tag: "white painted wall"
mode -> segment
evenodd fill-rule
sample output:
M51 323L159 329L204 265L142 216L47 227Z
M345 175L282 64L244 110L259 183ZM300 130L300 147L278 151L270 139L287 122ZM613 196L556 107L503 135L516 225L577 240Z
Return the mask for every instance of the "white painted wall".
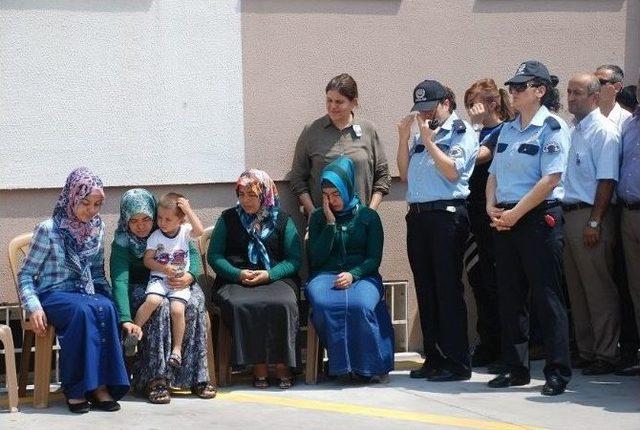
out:
M92 168L110 186L157 184L183 184L234 181L244 167L244 153L241 25L239 0L0 0L0 189L60 187L69 171L80 164Z

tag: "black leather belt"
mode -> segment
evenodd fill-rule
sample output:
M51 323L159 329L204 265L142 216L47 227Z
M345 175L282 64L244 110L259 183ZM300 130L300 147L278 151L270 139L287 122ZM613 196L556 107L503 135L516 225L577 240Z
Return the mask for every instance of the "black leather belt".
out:
M590 204L582 202L579 202L577 203L562 204L563 211L565 212L569 212L575 210L587 208L591 208L593 206Z
M640 202L636 202L632 203L631 202L627 202L621 199L619 199L618 202L624 207L630 210L636 210L640 209Z
M533 207L532 211L539 210L543 210L558 206L561 204L559 200L555 199L553 200L547 200L543 202L534 208ZM513 203L497 203L496 207L508 210L511 209L517 205L517 202Z
M417 213L431 211L443 210L451 212L455 212L457 207L463 206L467 205L465 199L452 199L450 200L440 200L427 202L413 203L409 203L409 213Z

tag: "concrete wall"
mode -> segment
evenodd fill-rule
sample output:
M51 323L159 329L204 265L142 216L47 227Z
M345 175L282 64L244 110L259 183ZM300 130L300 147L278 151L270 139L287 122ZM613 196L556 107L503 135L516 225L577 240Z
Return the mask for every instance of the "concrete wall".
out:
M508 78L523 59L538 58L561 78L560 90L564 91L569 76L577 70L591 70L598 64L611 62L624 65L629 83L637 82L640 59L640 3L636 0L366 0L243 0L241 4L245 143L246 165L267 170L276 180L285 181L297 136L305 123L324 113L324 87L329 78L346 71L355 77L360 87L360 107L356 113L375 122L385 144L391 167L395 173L396 122L411 106L411 91L416 84L429 76L450 85L460 97L470 82L489 75L501 83ZM49 215L58 190L0 191L0 302L14 299L7 265L6 246L11 237L28 230ZM394 179L391 194L386 198L380 211L385 229L385 251L382 273L385 279L411 279L405 250L404 186ZM235 203L231 184L153 187L156 194L175 189L187 194L206 224L211 224L222 209ZM109 188L103 215L109 227L108 243L115 227L118 199L124 188ZM415 302L411 283L410 308L411 349L420 349L420 333L415 314ZM285 182L278 182L286 208L295 213L296 206ZM37 3L67 5L73 2L47 0ZM105 13L119 13L118 7Z

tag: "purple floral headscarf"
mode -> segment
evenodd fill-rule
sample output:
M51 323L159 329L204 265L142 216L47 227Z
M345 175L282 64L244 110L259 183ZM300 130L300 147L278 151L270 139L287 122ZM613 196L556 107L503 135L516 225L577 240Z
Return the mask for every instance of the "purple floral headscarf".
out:
M54 222L59 228L68 232L75 241L77 247L84 248L93 248L97 240L98 242L102 235L103 224L99 215L94 216L90 221L84 222L77 218L74 212L81 201L90 195L97 195L104 197L103 185L101 180L88 169L83 166L72 171L69 175L57 201L53 213L53 218Z

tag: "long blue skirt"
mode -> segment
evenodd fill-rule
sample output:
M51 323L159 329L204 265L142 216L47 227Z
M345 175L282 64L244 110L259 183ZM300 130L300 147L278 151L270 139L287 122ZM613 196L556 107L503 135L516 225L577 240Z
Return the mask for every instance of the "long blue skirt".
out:
M60 345L60 374L63 391L67 398L83 398L102 385L106 385L111 396L117 400L123 397L129 390L129 382L123 359L117 313L113 301L99 294L89 295L77 292L52 291L41 295L40 300L49 324L54 326Z
M391 321L384 298L382 282L379 276L363 278L355 282L347 289L338 289L333 286L336 274L322 273L314 277L308 282L305 293L312 306L312 321L320 339L328 352L330 375L343 375L349 373L355 373L365 376L385 374L393 370L394 360L394 335Z

